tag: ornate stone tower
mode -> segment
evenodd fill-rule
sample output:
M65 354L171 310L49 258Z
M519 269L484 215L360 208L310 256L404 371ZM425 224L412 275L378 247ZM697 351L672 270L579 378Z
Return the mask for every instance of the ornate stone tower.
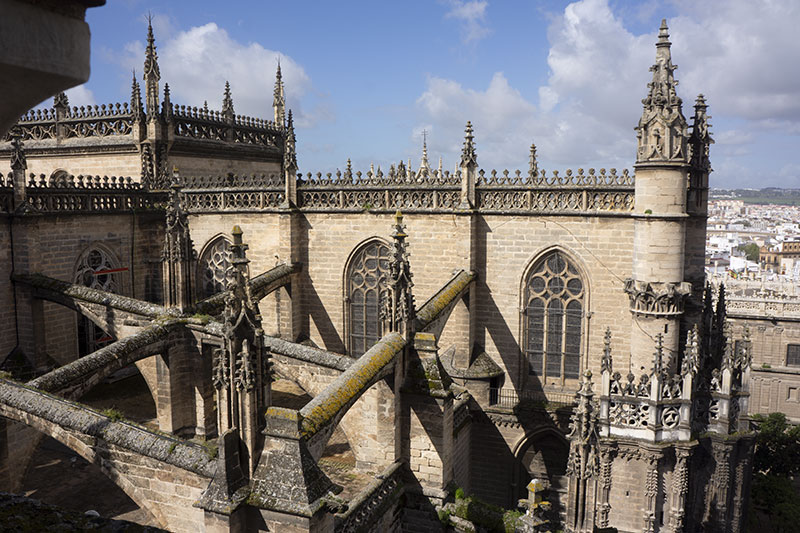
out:
M677 82L672 75L677 66L672 65L668 29L664 19L660 28L655 63L651 68L653 79L648 85L648 95L643 101L643 113L637 127L638 145L636 165L634 243L632 278L626 281L625 292L629 294L632 317L631 344L631 370L637 373L651 363L653 340L661 334L669 366L676 366L685 296L690 292L690 285L684 281L684 267L687 181L689 166L687 123L682 112L682 102L676 92Z

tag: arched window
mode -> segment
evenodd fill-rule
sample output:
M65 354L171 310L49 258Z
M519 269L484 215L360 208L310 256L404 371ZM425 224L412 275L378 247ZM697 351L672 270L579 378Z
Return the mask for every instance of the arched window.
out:
M531 270L525 283L524 320L524 345L529 367L529 373L540 377L543 384L556 379L563 385L565 379L579 379L582 338L582 323L585 295L585 285L577 269L562 252L554 251L540 259Z
M114 293L119 292L119 284L115 278L115 274L121 271L117 262L103 247L95 246L85 251L79 258L75 273L75 283L92 288ZM113 341L113 338L85 316L81 315L78 318L78 343L79 355L83 356L93 352Z
M365 244L353 254L346 272L346 302L349 332L348 341L350 355L357 357L366 352L381 336L380 318L379 314L381 301L386 291L386 284L389 271L389 246L382 241L374 240Z
M225 290L227 285L226 278L229 269L231 256L230 247L230 242L224 237L220 236L213 240L206 246L198 263L198 273L200 298L203 299Z

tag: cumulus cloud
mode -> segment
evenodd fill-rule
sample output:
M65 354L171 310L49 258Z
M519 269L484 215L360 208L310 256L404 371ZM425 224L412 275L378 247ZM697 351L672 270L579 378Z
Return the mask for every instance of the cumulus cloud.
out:
M257 43L242 43L232 38L225 29L212 22L183 31L175 31L168 19L155 17L153 23L163 29L168 37L162 39L156 28L156 43L161 76L161 86L169 82L173 102L201 107L206 99L211 109L220 109L226 80L230 83L236 114L271 118L276 67L279 59L286 92L287 107L292 109L297 127L310 127L316 120L330 118L330 112L323 102L313 109L305 109L304 99L313 90L310 78L302 67L289 56L276 50L267 49ZM141 71L144 57L145 43L138 41L126 44L121 60L129 68Z
M520 90L510 85L502 73L495 73L485 89L476 89L451 80L431 76L423 94L418 99L419 122L429 124L437 135L460 141L458 130L468 118L475 124L479 158L483 167L525 165L529 143L534 140L548 169L566 166L630 166L634 160L635 127L651 75L648 69L654 60L657 26L644 35L629 31L622 12L610 8L608 0L583 0L569 4L551 23L548 30L549 50L547 61L550 72L546 85ZM753 147L764 142L765 135L797 135L800 131L800 70L792 67L800 55L800 42L794 36L794 27L800 16L800 4L792 0L776 0L766 3L754 3L747 0L696 2L677 0L678 15L669 21L674 62L678 64L679 94L684 98L684 113L690 121L696 94L705 93L715 124L729 122L718 129L715 166L717 176L726 171L742 179L751 174L742 158L759 151ZM447 157L457 158L456 142L441 147ZM648 3L647 13L628 14L636 21L653 11Z
M475 42L489 35L491 31L487 25L486 14L488 5L488 1L484 0L448 0L449 10L445 13L445 18L454 19L460 22L461 26L461 41L466 44Z

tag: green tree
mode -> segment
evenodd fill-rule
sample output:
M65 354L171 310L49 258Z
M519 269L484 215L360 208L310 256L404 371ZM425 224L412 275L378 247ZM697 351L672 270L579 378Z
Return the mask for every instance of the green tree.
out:
M758 262L759 258L759 246L755 243L750 243L737 246L737 249L745 252L746 258L751 261Z
M772 413L767 416L755 415L754 419L759 425L753 462L754 471L751 496L750 531L763 530L764 521L768 522L768 530L777 533L787 533L796 531L800 520L800 497L794 484L793 477L800 473L800 427L789 424L783 413Z

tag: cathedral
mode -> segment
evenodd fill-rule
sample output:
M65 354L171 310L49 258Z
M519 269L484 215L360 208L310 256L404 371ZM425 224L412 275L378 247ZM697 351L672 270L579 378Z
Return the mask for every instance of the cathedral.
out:
M458 511L463 501L482 502L486 510L521 509L505 526L511 531L742 532L746 517L754 439L748 417L750 358L749 332L731 329L722 299L713 307L704 279L710 138L706 99L697 95L689 125L678 97L667 24L663 21L632 147L634 171L609 169L542 170L531 144L528 169L494 171L478 167L480 134L466 121L461 159L454 173L429 165L426 146L419 164L325 173L299 172L292 112L286 108L280 65L276 73L272 116L266 119L235 114L235 89L226 84L221 110L175 104L160 70L153 28L149 29L141 79L133 78L129 102L72 108L63 92L55 96L52 108L25 113L0 144L0 291L0 489L17 491L42 436L52 437L96 465L160 526L171 531L471 531L487 525ZM84 405L83 396L123 367L142 375L155 405L157 430ZM354 489L331 472L327 449L340 433L354 459L351 478L366 480ZM277 382L291 382L309 397L302 405L287 405L274 390Z

